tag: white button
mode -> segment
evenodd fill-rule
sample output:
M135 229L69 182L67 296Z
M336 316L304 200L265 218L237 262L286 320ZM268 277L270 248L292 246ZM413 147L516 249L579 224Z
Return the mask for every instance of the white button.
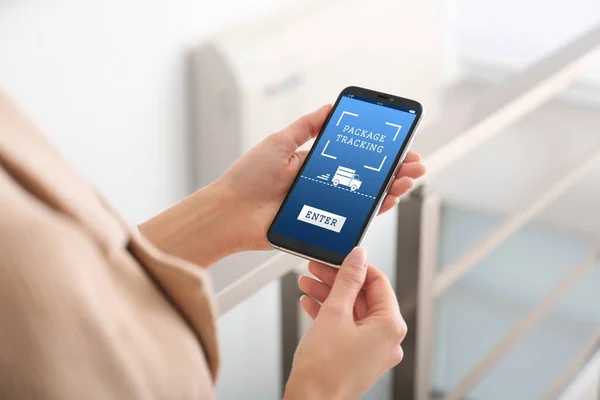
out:
M336 232L340 232L347 218L325 211L306 205L304 205L297 218L298 220Z

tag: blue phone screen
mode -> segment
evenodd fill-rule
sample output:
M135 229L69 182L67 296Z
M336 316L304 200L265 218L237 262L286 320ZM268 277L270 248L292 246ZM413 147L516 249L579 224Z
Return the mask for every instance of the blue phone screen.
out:
M273 232L341 254L349 253L356 242L390 170L416 119L414 111L389 107L374 100L347 95L341 98L328 123L318 140L299 178L272 227Z

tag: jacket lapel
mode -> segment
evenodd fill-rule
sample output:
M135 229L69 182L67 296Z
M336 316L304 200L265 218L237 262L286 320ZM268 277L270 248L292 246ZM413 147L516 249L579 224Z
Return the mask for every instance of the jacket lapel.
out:
M95 238L104 252L109 256L111 251L125 248L134 255L200 339L214 380L217 374L219 362L214 306L211 286L208 279L200 267L161 252L130 228L119 215L96 190L94 186L76 171L38 129L20 111L7 97L0 92L0 164L32 193L54 208L71 217L85 227Z

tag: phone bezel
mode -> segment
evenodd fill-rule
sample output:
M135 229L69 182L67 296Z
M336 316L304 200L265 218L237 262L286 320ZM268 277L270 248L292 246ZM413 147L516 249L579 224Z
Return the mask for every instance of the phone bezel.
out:
M346 255L316 246L272 231L274 225L285 206L315 148L340 101L344 97L350 95L367 98L383 105L389 105L393 108L400 108L410 110L415 110L416 117L394 161L394 166L389 171L381 187L370 211L353 246L359 246L366 234L373 219L377 214L383 200L389 188L390 184L406 154L414 137L423 114L423 106L417 101L360 87L351 86L344 89L339 95L331 111L323 125L297 176L291 186L284 200L270 226L267 233L267 239L274 248L309 259L336 266L340 266Z

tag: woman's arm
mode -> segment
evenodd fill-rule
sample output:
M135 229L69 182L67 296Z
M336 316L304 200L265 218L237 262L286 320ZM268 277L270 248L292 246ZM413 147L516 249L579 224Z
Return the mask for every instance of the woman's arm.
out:
M222 258L245 249L239 241L239 224L234 200L221 183L218 181L208 186L199 190L185 199L139 226L140 233L153 243L157 247L167 253L184 259L206 268Z

